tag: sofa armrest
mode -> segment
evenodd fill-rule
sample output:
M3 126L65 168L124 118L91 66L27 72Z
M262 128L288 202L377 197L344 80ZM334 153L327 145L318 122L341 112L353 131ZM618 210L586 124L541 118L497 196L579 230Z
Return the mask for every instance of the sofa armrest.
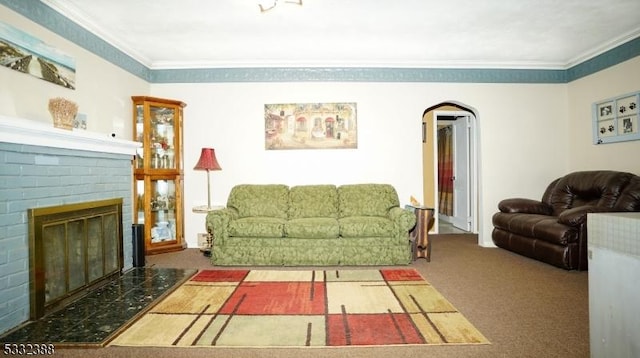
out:
M395 234L397 238L402 239L406 239L409 232L416 224L416 217L414 212L400 207L394 207L389 210L388 215L389 219L393 221L395 230Z
M565 225L574 226L578 226L587 222L587 213L609 212L613 209L599 206L588 205L584 205L565 210L559 214L558 218L558 222Z
M233 220L239 217L239 213L236 209L228 207L220 210L216 210L208 212L206 219L206 223L207 229L213 236L213 244L225 245L224 244L225 239L229 237L228 231L229 223Z
M505 199L499 202L498 207L501 212L508 213L525 213L530 214L549 215L553 215L553 208L550 206L540 201L531 199L519 198L512 198L510 199Z

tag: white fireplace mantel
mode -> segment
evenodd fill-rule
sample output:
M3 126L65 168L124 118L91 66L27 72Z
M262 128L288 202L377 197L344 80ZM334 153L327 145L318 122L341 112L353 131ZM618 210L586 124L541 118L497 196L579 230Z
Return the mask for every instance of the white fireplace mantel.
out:
M137 148L141 147L141 143L134 141L124 140L115 138L107 134L74 129L75 130L67 130L53 127L53 124L25 119L0 115L0 142L40 146L69 149L118 154L135 155Z

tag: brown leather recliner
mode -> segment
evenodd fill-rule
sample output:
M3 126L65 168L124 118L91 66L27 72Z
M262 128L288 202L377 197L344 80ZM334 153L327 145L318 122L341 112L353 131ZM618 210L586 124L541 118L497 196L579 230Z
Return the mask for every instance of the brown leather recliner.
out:
M492 220L494 227L492 234L493 241L498 247L569 270L588 270L587 251L587 213L608 212L640 211L640 177L631 173L612 171L581 171L572 173L555 180L547 187L541 201L531 199L515 198L502 200L498 206L500 211L494 214Z

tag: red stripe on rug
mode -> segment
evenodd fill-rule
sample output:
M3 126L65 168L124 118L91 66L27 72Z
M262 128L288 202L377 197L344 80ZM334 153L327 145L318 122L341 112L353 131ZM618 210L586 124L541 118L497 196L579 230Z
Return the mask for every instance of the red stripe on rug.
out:
M420 274L414 269L381 269L380 272L386 281L420 281L424 280Z
M329 315L327 322L329 335L327 346L333 346L356 345L378 345L401 344L419 344L424 343L424 341L407 315L403 313L396 314L350 314L346 315L334 314Z
M190 279L190 281L207 282L240 282L246 277L250 270L203 270L198 273Z
M241 296L246 296L240 306L236 310L235 314L246 315L307 315L312 314L319 315L323 315L325 311L325 287L323 282L242 282L220 310L219 314L230 314L236 305Z

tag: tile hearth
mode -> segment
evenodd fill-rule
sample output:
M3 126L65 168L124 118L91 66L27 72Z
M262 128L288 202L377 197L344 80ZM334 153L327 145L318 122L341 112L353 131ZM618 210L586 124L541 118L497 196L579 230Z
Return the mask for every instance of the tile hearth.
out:
M147 310L162 297L198 271L193 269L149 268L134 268L112 279L107 283L76 300L59 310L50 313L36 321L29 322L17 329L0 336L0 343L53 343L56 347L88 345L101 346L114 337L122 327L138 315Z

